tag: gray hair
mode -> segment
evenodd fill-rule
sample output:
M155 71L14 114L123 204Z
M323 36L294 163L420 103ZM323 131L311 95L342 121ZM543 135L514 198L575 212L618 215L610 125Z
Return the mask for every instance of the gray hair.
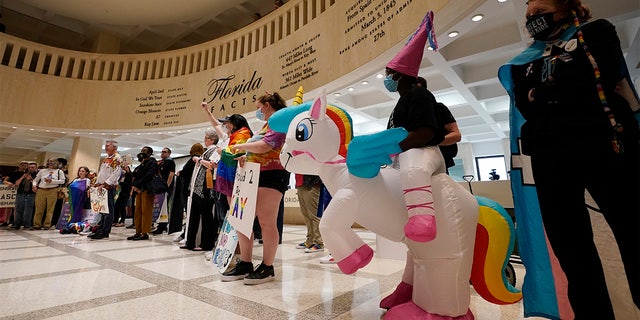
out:
M117 150L118 146L118 142L114 140L106 140L105 143L105 145L110 144L116 148Z
M219 140L219 137L215 131L216 130L210 129L209 129L205 131L205 138L212 139L214 142L214 144L217 144Z

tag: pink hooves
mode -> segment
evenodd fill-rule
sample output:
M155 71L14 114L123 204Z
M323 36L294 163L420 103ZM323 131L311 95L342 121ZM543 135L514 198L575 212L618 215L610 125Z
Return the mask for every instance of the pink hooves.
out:
M427 242L435 239L437 233L436 224L436 219L434 215L426 214L422 214L418 215L415 215L409 218L409 220L405 226L404 230L406 237L414 241L419 242Z
M337 264L341 271L346 274L353 274L359 269L367 265L371 260L373 256L373 250L368 245L364 244L359 248L355 250L352 254L337 263Z
M469 308L465 315L457 316L445 316L427 312L415 304L411 301L397 306L390 309L383 317L383 319L388 320L404 320L408 319L417 320L474 320L474 315Z
M412 297L413 286L408 284L404 282L400 282L400 283L396 288L393 293L381 300L380 304L380 308L386 309L390 309L395 306L411 301Z

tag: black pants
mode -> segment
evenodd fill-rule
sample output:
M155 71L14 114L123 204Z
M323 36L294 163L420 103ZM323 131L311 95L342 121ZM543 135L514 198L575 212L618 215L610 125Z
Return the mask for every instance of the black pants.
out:
M195 194L192 195L191 211L189 215L188 231L185 245L189 248L196 248L196 236L200 225L201 227L201 235L200 248L206 251L212 250L215 246L218 234L218 225L217 221L214 217L213 209L214 201L209 197L203 198ZM209 193L207 190L205 194Z
M115 215L113 220L115 224L116 222L120 223L124 223L126 218L126 208L130 198L130 189L121 189L115 202Z
M618 245L634 303L640 308L640 233L638 229L640 225L640 192L638 146L631 143L625 145L626 149L624 156L614 154L606 141L582 146L550 143L542 148L538 148L531 158L543 222L550 244L568 280L568 297L577 319L615 319L605 281L603 269L594 241L589 212L585 204L585 189L589 192L612 231ZM562 158L558 155L568 155Z

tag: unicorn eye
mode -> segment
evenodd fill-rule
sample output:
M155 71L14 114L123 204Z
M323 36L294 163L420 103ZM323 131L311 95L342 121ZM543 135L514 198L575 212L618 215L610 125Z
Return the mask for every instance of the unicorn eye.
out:
M312 122L308 119L304 119L299 122L299 123L296 128L295 136L297 141L304 141L308 140L311 136L313 131L313 127Z

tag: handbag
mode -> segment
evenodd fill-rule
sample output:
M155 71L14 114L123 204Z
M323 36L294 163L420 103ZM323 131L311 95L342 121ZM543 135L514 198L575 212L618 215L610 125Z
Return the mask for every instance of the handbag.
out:
M153 194L160 194L164 193L168 191L168 187L164 178L158 174L155 174L152 180L147 183L146 187L149 192Z

